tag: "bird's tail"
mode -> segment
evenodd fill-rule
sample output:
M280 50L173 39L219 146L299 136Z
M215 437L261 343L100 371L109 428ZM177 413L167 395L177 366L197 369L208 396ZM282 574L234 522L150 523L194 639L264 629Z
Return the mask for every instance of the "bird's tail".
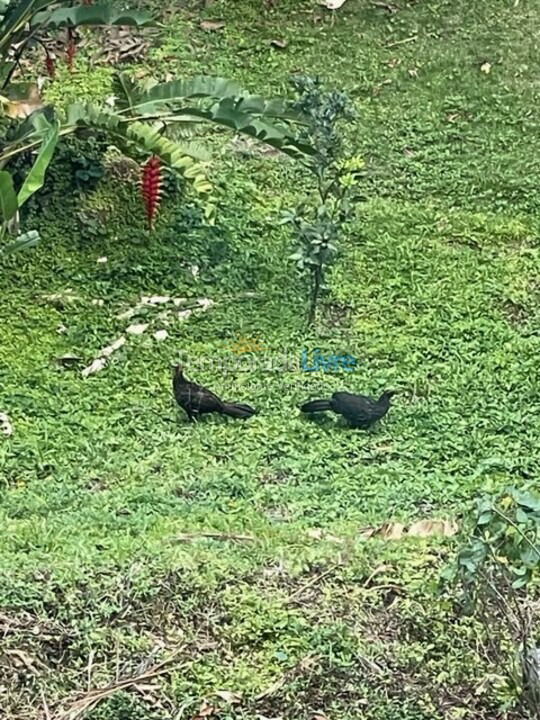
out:
M250 406L246 404L236 403L223 404L222 412L228 416L235 418L248 418L255 414L256 410Z
M331 400L314 400L303 404L300 408L300 410L305 413L309 413L330 410L331 408Z

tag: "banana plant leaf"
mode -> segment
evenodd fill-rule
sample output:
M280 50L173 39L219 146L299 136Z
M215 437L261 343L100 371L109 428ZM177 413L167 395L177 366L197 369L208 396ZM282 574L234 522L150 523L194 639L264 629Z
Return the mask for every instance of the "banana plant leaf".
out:
M135 27L145 27L155 25L155 20L149 12L128 9L124 10L114 7L110 4L76 6L43 11L35 14L29 23L31 27L43 25L49 28L74 27L83 25L108 26L115 25Z
M13 180L11 174L6 171L0 171L0 222L4 224L10 221L16 214L18 210L18 205L17 196L14 189Z
M18 204L20 208L29 197L37 191L43 186L47 169L52 159L59 137L59 128L57 123L49 124L44 115L40 114L35 118L36 130L43 132L43 142L33 165L26 177L24 182L18 194Z

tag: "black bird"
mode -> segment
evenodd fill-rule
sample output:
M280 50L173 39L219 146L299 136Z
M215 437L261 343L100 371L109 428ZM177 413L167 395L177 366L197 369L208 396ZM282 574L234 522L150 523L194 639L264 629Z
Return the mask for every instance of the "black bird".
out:
M330 400L314 400L301 405L300 410L305 413L310 413L330 410L344 417L352 428L367 428L386 415L389 409L391 396L396 395L396 391L385 391L378 400L372 397L345 392L334 392Z
M190 421L196 421L200 415L214 412L236 418L248 418L255 414L256 410L248 405L237 403L225 403L209 389L189 381L184 377L182 365L175 365L173 369L173 389L175 398L178 404L186 413Z

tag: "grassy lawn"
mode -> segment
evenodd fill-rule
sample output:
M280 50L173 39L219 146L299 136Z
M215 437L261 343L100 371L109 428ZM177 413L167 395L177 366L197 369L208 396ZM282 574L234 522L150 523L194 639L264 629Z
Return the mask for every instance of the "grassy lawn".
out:
M291 73L317 73L353 97L359 115L347 132L351 147L366 158L365 198L331 279L330 295L314 332L305 332L306 290L288 259L293 242L277 216L298 200L305 180L298 165L279 156L240 152L233 139L210 132L220 210L215 228L200 227L190 206L166 201L155 235L147 233L135 186L109 177L95 191L66 201L66 177L55 178L37 221L45 240L38 250L8 258L1 270L0 410L9 413L15 432L0 441L0 718L57 718L86 690L127 678L167 661L162 673L90 706L84 717L99 720L194 718L313 720L443 720L516 718L501 670L492 664L476 627L438 586L439 571L455 555L456 539L364 540L361 530L390 521L461 518L468 503L481 490L531 483L540 469L538 217L540 162L538 59L531 30L540 20L540 5L536 2L445 0L348 1L334 18L311 3L281 0L269 11L258 0L216 1L201 15L187 9L169 13L159 43L135 69L138 76L205 73L234 77L254 92L288 94ZM351 431L331 417L316 423L299 415L299 403L342 389L376 394L389 387L401 390L387 419L371 432ZM173 403L169 364L184 356L188 375L226 397L255 405L260 413L246 423L211 417L192 427ZM146 295L212 300L212 306L183 319L156 306L142 312L148 331L129 338L103 371L84 379L79 372L134 321L120 317ZM358 357L355 373L310 373L276 367L276 356L295 358L315 348ZM83 56L73 79L62 75L49 91L56 100L109 90L109 69L91 70ZM232 344L245 337L263 346L234 371ZM105 219L106 233L81 232L80 212ZM206 33L199 27L201 17L224 20L223 29ZM74 367L57 362L66 353L81 358ZM169 332L161 343L152 336L160 328ZM283 50L270 45L274 38L288 42Z

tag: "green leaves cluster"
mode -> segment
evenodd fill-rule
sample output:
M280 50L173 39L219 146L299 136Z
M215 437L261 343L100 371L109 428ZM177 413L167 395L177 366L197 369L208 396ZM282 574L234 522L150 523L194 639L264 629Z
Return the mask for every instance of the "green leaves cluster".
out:
M37 114L29 124L35 136L40 138L40 146L35 160L20 189L16 192L11 174L5 170L0 171L0 238L4 238L8 231L17 236L15 241L2 247L0 253L5 254L35 246L39 240L38 232L34 230L27 233L19 234L18 221L18 214L20 209L29 198L43 186L45 179L45 173L55 151L59 137L59 127L57 121L49 122L44 114Z
M474 515L472 531L468 540L459 552L457 560L457 570L462 581L469 587L475 587L477 592L484 581L496 582L499 589L503 588L502 581L516 590L527 587L533 579L540 564L540 497L530 491L510 488L495 496L485 496L478 499Z

